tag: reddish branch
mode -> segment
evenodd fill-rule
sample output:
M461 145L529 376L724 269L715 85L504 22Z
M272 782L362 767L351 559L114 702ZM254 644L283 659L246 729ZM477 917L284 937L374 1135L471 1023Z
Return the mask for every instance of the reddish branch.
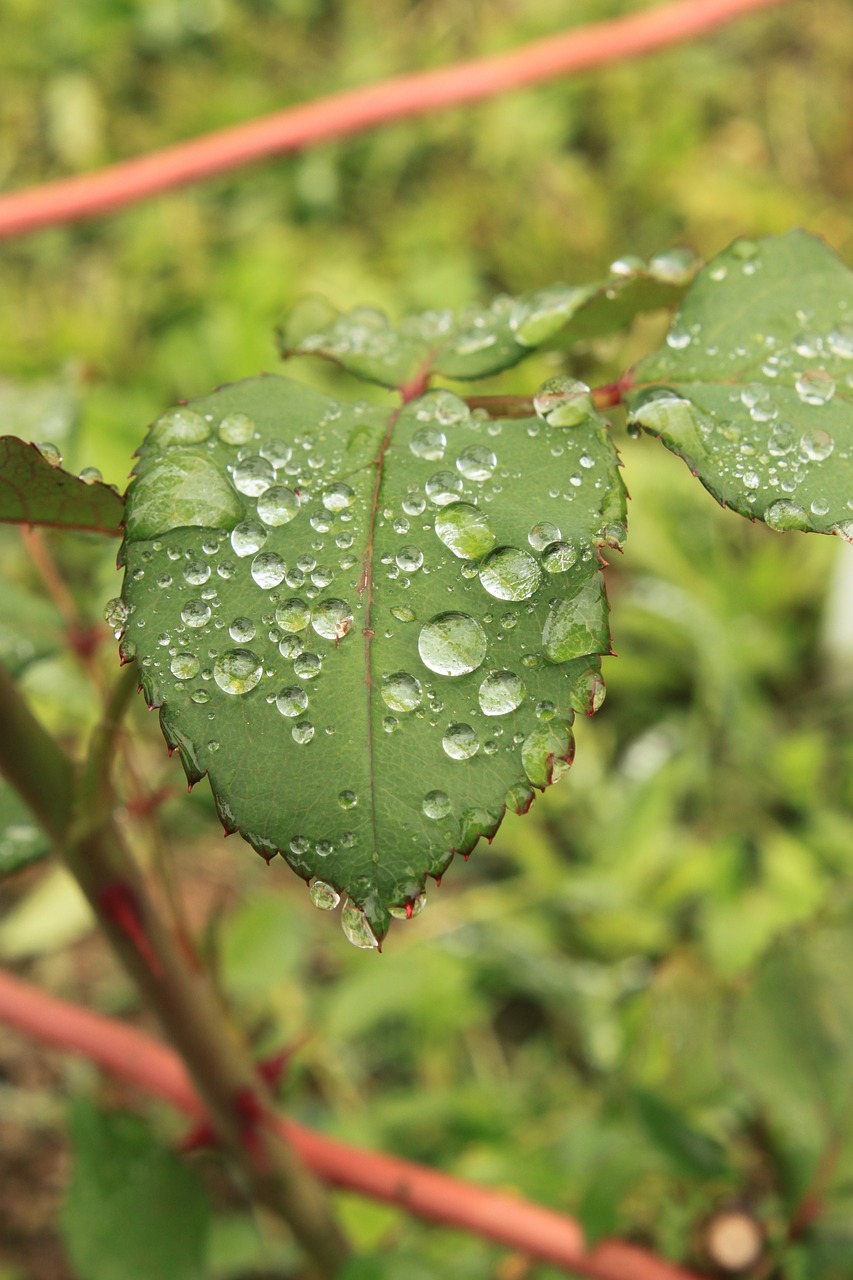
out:
M608 1239L588 1251L580 1225L572 1219L514 1196L470 1185L448 1175L394 1157L361 1149L315 1133L288 1120L272 1119L313 1172L327 1182L400 1207L424 1219L477 1234L536 1258L568 1269L591 1280L699 1280L698 1275L630 1244ZM179 1057L170 1049L137 1030L47 994L0 971L0 1020L49 1044L84 1055L108 1071L161 1098L200 1121L206 1112Z
M48 225L69 222L115 209L169 189L252 163L266 156L298 150L325 140L348 136L388 122L478 100L582 70L637 57L700 35L744 14L777 5L783 0L682 0L667 5L549 37L510 52L459 63L446 68L398 76L377 84L338 93L94 172L0 196L0 239Z

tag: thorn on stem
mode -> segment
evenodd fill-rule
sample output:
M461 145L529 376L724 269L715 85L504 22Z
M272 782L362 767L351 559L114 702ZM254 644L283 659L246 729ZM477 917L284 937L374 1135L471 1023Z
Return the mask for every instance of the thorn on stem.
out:
M151 973L157 977L162 977L164 971L160 960L145 931L141 911L135 895L127 885L116 882L103 888L98 895L98 906L106 917L130 942Z

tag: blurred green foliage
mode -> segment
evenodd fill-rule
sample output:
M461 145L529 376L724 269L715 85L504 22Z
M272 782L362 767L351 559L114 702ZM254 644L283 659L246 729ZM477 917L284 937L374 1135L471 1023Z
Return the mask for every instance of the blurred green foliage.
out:
M840 1280L851 1273L850 1140L849 884L853 854L849 549L830 539L781 536L717 509L677 460L652 443L625 439L621 445L632 502L629 544L608 576L617 659L606 663L609 699L596 721L580 725L573 773L431 891L425 915L393 930L384 956L356 953L282 866L268 869L245 847L227 845L227 892L216 888L224 856L206 790L166 801L157 823L139 823L138 843L194 877L182 890L231 1005L262 1053L295 1043L283 1097L292 1115L349 1140L385 1148L580 1214L592 1236L619 1231L703 1268L708 1219L731 1203L747 1207L763 1225L769 1273L791 1280ZM638 61L279 159L88 224L51 230L0 246L0 375L46 405L28 434L60 442L70 466L94 465L122 485L145 424L175 400L274 365L273 325L300 294L319 290L341 307L367 302L402 310L489 300L494 293L597 278L612 258L686 241L708 256L732 238L806 225L853 259L853 156L851 149L853 10L841 0L752 16L701 41ZM89 168L352 84L501 48L631 7L618 0L491 5L300 0L96 0L72 6L6 0L0 62L0 181L8 189ZM340 1211L365 1254L348 1279L557 1275L545 1266L515 1273L496 1250L342 1194ZM98 711L89 676L72 655L54 652L52 613L32 605L32 647L2 631L38 713L70 743L81 738ZM210 1274L225 1277L297 1274L271 1223L252 1221L233 1195L211 1235ZM94 619L117 589L111 544L80 537L50 542L84 615ZM646 318L625 338L591 345L572 370L605 382L650 349L661 326ZM153 718L137 710L134 789L182 788L177 763L168 764ZM13 531L1 540L10 588L2 612L17 619L41 582ZM822 1213L788 1242L788 1225L829 1148ZM500 385L526 393L563 366L553 354L508 375ZM80 419L61 415L46 387L71 387ZM292 368L326 389L343 386L334 368ZM116 657L106 645L99 669L111 674Z

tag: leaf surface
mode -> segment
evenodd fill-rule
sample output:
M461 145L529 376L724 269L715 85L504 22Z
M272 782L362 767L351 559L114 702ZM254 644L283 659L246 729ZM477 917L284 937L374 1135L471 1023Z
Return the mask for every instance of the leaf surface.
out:
M794 529L853 536L853 274L824 242L800 230L755 242L739 240L701 270L669 332L665 346L636 366L633 389L625 396L632 421L660 439L684 460L718 502L781 531Z
M49 840L34 821L27 807L8 783L0 777L0 877L13 872L47 855L51 848Z
M124 512L124 501L115 490L94 476L89 483L52 464L40 449L13 436L0 437L0 521L50 526L90 531L119 536Z
M408 316L396 327L381 310L361 306L343 314L318 297L305 298L291 310L278 336L282 356L315 355L332 361L361 378L394 389L429 374L462 380L481 378L511 367L546 346L565 347L625 328L639 312L676 306L693 272L693 258L677 250L652 260L650 265L626 262L618 275L582 286L556 285L516 296L499 295L488 308L471 307L457 313L446 309Z
M539 418L492 422L448 392L431 392L398 411L343 404L284 378L263 377L235 384L159 420L147 437L128 496L124 599L116 608L124 658L138 658L143 687L192 780L208 773L223 821L267 857L279 852L312 886L317 905L333 906L341 892L351 900L343 921L349 937L368 946L386 933L390 910L417 911L426 874L440 877L455 852L469 853L481 835L493 835L507 806L525 812L534 792L563 774L571 759L573 709L594 710L601 700L600 658L611 647L599 547L624 538L625 504L615 451L590 401L584 415L572 399L570 428ZM547 401L552 420L561 406Z

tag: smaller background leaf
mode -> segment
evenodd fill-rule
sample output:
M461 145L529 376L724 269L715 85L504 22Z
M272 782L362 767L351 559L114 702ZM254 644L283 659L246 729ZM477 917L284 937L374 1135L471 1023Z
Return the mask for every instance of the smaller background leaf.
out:
M88 483L51 464L35 445L28 444L14 436L0 437L0 521L59 527L97 532L118 536L124 511L124 501L115 490L99 481Z

